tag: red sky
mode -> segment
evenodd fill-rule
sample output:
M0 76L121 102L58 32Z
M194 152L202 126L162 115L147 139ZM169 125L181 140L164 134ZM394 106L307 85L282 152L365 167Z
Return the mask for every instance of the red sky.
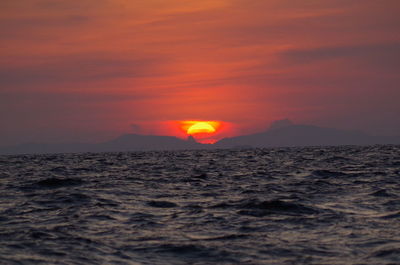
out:
M302 1L284 0L87 0L1 0L0 8L0 145L34 141L58 142L69 141L101 141L126 133L138 132L149 134L176 135L177 129L170 126L176 121L189 120L223 121L230 127L223 133L227 136L263 131L274 120L288 118L297 123L305 123L337 128L362 130L372 134L400 135L400 88L400 0L307 0Z

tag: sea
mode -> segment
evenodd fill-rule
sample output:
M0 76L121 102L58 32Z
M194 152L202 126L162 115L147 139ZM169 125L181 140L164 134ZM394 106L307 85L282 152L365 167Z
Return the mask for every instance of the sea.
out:
M0 156L0 264L252 264L400 264L400 146L358 146L173 151Z

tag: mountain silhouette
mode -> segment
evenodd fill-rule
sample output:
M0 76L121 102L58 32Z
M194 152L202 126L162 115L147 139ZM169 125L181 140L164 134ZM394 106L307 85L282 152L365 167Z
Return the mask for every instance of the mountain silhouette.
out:
M113 152L136 151L176 150L197 149L203 149L208 147L205 145L198 143L191 137L187 140L183 140L175 137L169 136L142 135L136 134L126 134L106 142L94 144L80 143L58 144L32 143L0 148L0 154L33 154L56 153L71 153L94 152Z
M304 146L324 146L347 145L361 145L384 144L400 144L400 137L375 136L371 136L361 132L355 131L348 131L314 126L310 125L297 125L286 122L284 126L274 126L262 133L253 134L223 139L216 143L214 147L224 148L247 147L281 147Z
M196 142L193 138L189 137L188 140L184 140L171 136L140 135L138 134L126 134L108 142L102 143L95 146L96 151L102 152L107 151L133 151L131 150L139 151L162 150L173 150L196 149L200 148L204 145Z
M109 141L95 144L81 143L54 144L38 143L32 143L0 148L0 154L6 155L21 154L67 153L98 152L150 151L163 150L180 150L203 149L234 148L252 148L275 147L315 146L356 145L393 144L400 144L400 137L378 136L373 136L357 131L348 131L321 127L309 125L298 125L294 124L288 120L274 122L270 128L265 132L222 139L213 145L197 143L193 137L189 136L187 140L180 139L172 136L163 136L132 134L126 134Z

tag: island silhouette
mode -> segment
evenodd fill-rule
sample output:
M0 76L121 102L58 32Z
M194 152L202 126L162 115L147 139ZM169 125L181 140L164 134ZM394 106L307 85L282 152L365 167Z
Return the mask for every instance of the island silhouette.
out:
M105 142L92 144L86 143L64 143L60 144L40 143L28 143L5 147L0 147L0 154L5 155L28 154L63 153L104 152L150 151L173 150L217 149L236 148L300 147L311 146L363 145L390 144L400 144L400 136L374 136L358 131L352 131L327 128L311 125L295 124L286 119L274 122L267 131L258 133L227 138L222 139L214 144L206 144L198 143L191 135L186 139L182 139L172 136L145 135L139 134L126 134Z

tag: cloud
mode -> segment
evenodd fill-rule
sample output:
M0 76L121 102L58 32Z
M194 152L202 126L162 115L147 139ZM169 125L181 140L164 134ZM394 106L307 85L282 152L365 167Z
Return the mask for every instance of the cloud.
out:
M80 27L85 24L89 22L90 18L88 16L76 15L65 15L67 16L55 17L35 17L13 18L6 18L0 19L0 31L3 33L0 35L0 39L6 40L9 39L34 39L38 37L43 34L44 29L51 30L59 30L69 28Z
M381 67L399 70L400 64L400 43L371 44L325 47L319 47L308 49L300 49L296 48L283 51L281 54L284 60L295 63L311 63L326 60L330 60L344 58L354 58L374 65L377 67Z
M154 76L161 74L157 66L161 64L164 59L158 58L149 58L144 56L138 57L131 55L125 58L121 58L123 55L116 56L96 54L74 54L76 55L62 56L32 58L32 63L24 62L18 65L0 65L0 86L7 87L17 87L21 85L36 86L42 86L48 84L61 84L79 82L89 82L112 79L123 78L137 78L151 75Z
M142 130L141 126L137 124L132 124L130 125L133 133L140 134Z
M130 91L129 93L114 92L102 93L97 91L93 92L48 92L50 91L43 92L37 91L33 92L25 91L0 91L0 102L3 106L10 104L23 104L28 102L37 104L60 105L67 105L73 103L83 104L94 103L104 103L127 102L147 99L152 98L157 98L158 95L152 95L151 93L147 92Z

